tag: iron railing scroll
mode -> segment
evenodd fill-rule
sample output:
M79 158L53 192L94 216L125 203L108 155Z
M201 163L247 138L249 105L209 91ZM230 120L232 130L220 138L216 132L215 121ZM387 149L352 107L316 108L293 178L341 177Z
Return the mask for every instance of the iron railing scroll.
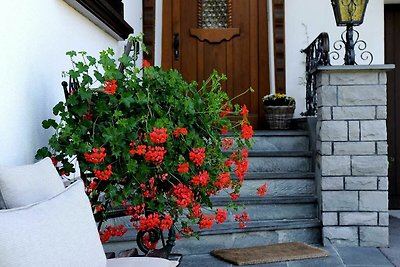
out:
M306 55L306 111L301 113L302 116L315 116L317 112L316 85L316 69L320 66L325 66L330 65L329 50L329 38L328 33L324 32L319 34L317 38L306 48L300 51Z

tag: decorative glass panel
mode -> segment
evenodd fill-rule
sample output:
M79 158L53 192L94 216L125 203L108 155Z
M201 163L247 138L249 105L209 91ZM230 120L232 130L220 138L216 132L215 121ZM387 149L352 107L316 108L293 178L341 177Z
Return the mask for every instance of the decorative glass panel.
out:
M199 24L200 28L229 28L229 15L228 17L229 9L229 0L199 0L199 9L202 11L199 14L201 23Z

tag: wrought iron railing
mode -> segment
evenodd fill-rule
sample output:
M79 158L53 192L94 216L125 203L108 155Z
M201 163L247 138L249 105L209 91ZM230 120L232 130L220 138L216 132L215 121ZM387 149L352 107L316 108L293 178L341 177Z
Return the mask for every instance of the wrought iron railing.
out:
M301 113L302 116L315 116L317 112L316 85L316 70L319 66L323 66L330 65L329 52L329 37L327 33L323 32L324 33L319 34L317 38L306 48L300 51L306 54L306 111Z

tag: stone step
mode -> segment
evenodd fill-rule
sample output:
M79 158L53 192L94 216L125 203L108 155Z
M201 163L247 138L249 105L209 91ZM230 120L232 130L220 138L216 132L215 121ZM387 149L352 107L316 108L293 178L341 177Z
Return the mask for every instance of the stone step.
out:
M293 151L289 152L285 151L253 151L249 153L249 172L276 172L280 173L285 172L310 172L311 168L311 159L312 153L308 151Z
M321 244L320 220L316 219L295 219L293 220L279 220L257 221L250 221L246 228L240 229L237 222L230 222L216 225L210 230L204 230L200 232L200 239L190 238L184 238L177 240L176 245L173 250L174 253L181 253L185 255L204 253L209 253L212 249L223 248L246 247L250 246L263 245L286 242L303 242L311 244ZM124 237L112 241L104 245L106 251L119 251L126 247L131 248L136 244L127 241L134 241L134 236L129 232Z
M308 151L309 149L309 141L308 132L300 130L293 131L292 129L287 131L256 131L252 139L254 142L252 146L252 150L257 151L259 150L264 151L297 151L301 150Z
M248 172L246 175L245 180L255 180L274 179L314 179L315 177L315 173L313 172ZM232 177L236 177L235 176L232 172Z
M256 196L256 191L262 184L267 183L267 196L286 196L307 195L311 195L315 194L315 180L311 177L302 178L298 177L288 178L285 177L281 178L276 177L266 178L261 178L262 176L252 176L253 173L250 173L245 177L243 185L240 191L240 195L244 197L247 196ZM222 191L217 195L223 196L227 195L231 191ZM255 177L258 179L253 179Z
M244 210L248 213L251 220L254 221L279 220L304 219L309 219L316 218L317 214L316 210L317 206L316 198L312 196L308 196L300 197L302 196L290 197L260 197L240 197L238 201L234 201L239 205L238 211L230 210L228 212L228 221L234 222L234 214L242 213ZM213 199L214 208L225 207L230 201L225 198L220 200Z
M257 196L253 197L241 197L235 202L240 205L250 205L248 204L257 205L262 205L281 204L312 203L316 203L317 197L313 195L306 195L304 196L281 196L273 197L269 196L261 197ZM230 199L225 197L211 197L212 202L215 206L228 204L230 201Z
M312 219L316 218L316 212L317 198L314 196L303 196L281 197L260 197L241 197L235 202L239 207L237 211L229 210L227 222L223 224L235 223L237 229L237 224L234 220L234 214L241 213L246 210L252 222L262 221L263 223L271 222L266 225L270 226L279 221ZM135 239L136 235L136 231L132 226L129 216L125 216L111 219L105 224L114 226L122 224L128 231L121 239L120 241L126 241ZM214 208L224 207L231 202L229 198L216 197L212 198ZM211 212L205 209L202 211L206 214L211 214ZM223 226L220 225L213 225L219 229Z

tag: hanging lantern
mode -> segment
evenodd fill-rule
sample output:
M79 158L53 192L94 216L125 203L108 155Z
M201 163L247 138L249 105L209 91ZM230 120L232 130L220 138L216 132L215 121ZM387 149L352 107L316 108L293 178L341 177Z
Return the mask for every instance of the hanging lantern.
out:
M357 26L363 23L365 13L368 2L368 0L331 0L332 5L336 21L337 26L344 26L349 25Z

